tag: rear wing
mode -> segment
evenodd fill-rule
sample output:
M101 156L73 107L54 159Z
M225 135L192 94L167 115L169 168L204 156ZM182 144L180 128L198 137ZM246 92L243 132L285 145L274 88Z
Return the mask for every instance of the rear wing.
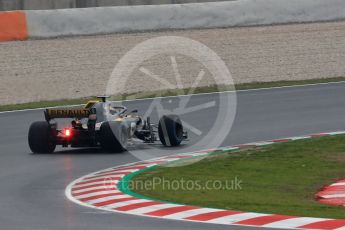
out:
M44 111L45 119L48 121L52 120L50 119L61 118L80 118L78 119L84 118L88 118L90 115L95 113L96 112L92 110L94 109L88 109L82 108L84 109L47 109Z

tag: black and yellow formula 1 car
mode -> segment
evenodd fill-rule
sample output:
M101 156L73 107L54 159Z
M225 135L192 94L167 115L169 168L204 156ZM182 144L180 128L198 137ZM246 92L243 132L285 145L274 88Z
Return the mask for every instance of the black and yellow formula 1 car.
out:
M187 139L187 132L184 131L182 123L180 119L177 115L166 115L162 116L157 124L152 124L149 117L145 119L138 115L138 110L133 110L129 112L125 106L119 106L114 102L106 101L106 97L101 96L102 101L89 101L84 108L61 108L47 109L44 111L45 121L39 121L32 123L29 129L28 137L29 147L33 153L49 153L53 152L58 144L64 147L94 147L101 146L105 151L116 152L121 152L126 150L128 144L128 140L134 138L142 140L145 143L153 143L157 141L157 133L161 143L165 146L178 146L182 141ZM69 118L70 125L61 129L55 120L60 118Z

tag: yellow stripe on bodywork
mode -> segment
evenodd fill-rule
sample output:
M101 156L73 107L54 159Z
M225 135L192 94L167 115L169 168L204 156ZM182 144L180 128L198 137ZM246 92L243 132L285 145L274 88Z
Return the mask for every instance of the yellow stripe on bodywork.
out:
M92 101L88 101L88 102L85 106L84 108L89 109L90 108L97 103L101 102L97 100L90 100Z

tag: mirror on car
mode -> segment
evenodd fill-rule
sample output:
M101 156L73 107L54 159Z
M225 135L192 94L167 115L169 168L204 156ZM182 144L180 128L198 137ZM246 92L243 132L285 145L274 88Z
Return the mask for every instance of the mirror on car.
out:
M132 113L138 113L138 111L139 110L135 109L130 112Z

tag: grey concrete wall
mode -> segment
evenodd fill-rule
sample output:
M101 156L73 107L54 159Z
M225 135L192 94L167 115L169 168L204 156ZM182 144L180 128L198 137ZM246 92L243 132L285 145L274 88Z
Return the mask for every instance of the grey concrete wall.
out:
M26 11L28 28L29 34L29 38L45 38L78 35L86 35L107 34L121 32L150 31L154 30L204 28L243 26L268 25L273 24L311 22L345 20L345 0L242 0L241 1L185 4L134 6L102 7L75 9L42 10Z
M206 2L223 1L221 0L0 0L0 11L23 10L31 10L54 9L82 8L89 7L112 6L139 5L146 5L169 4L191 3L202 2Z

